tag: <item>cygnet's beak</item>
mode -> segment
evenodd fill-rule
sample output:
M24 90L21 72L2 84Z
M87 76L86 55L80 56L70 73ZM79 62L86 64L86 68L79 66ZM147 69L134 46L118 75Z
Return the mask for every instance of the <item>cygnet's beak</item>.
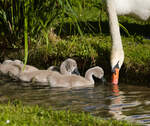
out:
M80 75L80 74L77 68L73 70L75 71L72 72L72 74Z
M106 80L103 76L101 79L103 83L106 83Z
M115 68L112 74L112 84L118 84L119 76L119 68Z

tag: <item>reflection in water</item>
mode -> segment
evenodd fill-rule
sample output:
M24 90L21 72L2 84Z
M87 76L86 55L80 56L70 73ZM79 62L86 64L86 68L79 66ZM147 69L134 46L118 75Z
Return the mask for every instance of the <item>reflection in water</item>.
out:
M123 119L127 116L123 115L122 111L123 107L123 101L124 99L123 92L119 91L119 86L117 85L112 85L112 98L109 100L111 100L111 104L109 106L109 113L112 114L113 118L120 120L121 119Z
M150 88L145 87L143 86L139 86L124 84L116 85L113 86L100 84L94 88L74 89L70 90L61 88L51 88L48 86L42 86L34 85L31 83L21 83L12 81L5 77L0 77L0 103L6 103L10 100L16 100L14 99L20 100L25 104L32 105L36 104L47 107L50 106L54 109L59 110L64 110L69 109L73 111L83 111L90 112L92 115L99 116L107 118L112 117L116 119L124 119L136 121L140 121L142 123L146 124L150 124Z
M145 99L150 93L146 94L140 90L140 87L136 86L131 86L127 85L128 87L126 88L124 87L125 85L119 87L124 90L120 91L120 90L118 85L112 85L112 97L110 98L111 102L111 104L109 106L109 113L112 114L112 117L119 120L121 119L133 121L137 121L139 123L145 124L149 125L150 123L150 114L148 114L150 112L150 107L147 107L149 108L145 110L145 104L142 102L150 104L149 103L150 99L148 99L148 101ZM146 95L146 97L140 100L139 101L139 97L141 97L141 95ZM146 89L150 91L148 88L144 87ZM132 100L129 98L133 97ZM131 88L133 90L130 92ZM146 114L144 113L148 113ZM139 91L136 91L137 90ZM139 114L136 114L137 113Z

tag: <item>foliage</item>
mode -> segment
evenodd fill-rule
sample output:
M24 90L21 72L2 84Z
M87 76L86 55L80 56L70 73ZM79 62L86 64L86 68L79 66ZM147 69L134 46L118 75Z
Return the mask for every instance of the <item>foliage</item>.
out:
M56 18L59 14L59 9L57 8L57 4L55 0L48 1L44 0L32 0L28 2L28 0L21 0L17 1L13 0L2 0L0 6L0 21L2 29L1 34L3 33L4 35L3 34L4 38L6 35L8 41L10 42L10 45L14 43L19 40L22 41L23 37L24 27L24 18L28 18L28 35L31 37L36 37L41 31L46 29ZM24 8L28 8L27 10Z
M22 103L16 103L12 104L8 103L10 104L1 104L0 107L0 125L6 126L24 126L28 125L33 126L47 126L51 125L56 126L96 126L109 126L107 125L116 126L140 126L137 124L132 124L125 121L107 120L102 119L98 117L94 117L89 114L83 113L74 113L68 110L69 111L55 111L50 108L45 108L37 106L27 106L20 104Z
M35 42L36 42L38 37L44 37L47 45L48 46L49 41L48 36L48 32L54 27L59 26L58 32L61 33L62 31L63 24L69 23L71 32L74 27L78 29L77 30L73 30L81 35L83 34L81 29L82 23L83 22L85 23L85 27L87 27L91 31L93 30L93 26L87 21L95 21L99 20L99 16L103 6L102 4L102 0L98 0L94 1L86 0L81 1L79 0L49 0L51 1L45 0L18 0L20 1L12 0L3 0L1 1L0 2L0 28L1 26L0 34L0 38L4 38L4 41L8 42L8 45L14 48L14 47L18 46L22 46L24 36L24 32L25 28L23 27L24 25L24 18L28 18L28 34L30 42L28 43ZM28 8L26 13L24 8Z

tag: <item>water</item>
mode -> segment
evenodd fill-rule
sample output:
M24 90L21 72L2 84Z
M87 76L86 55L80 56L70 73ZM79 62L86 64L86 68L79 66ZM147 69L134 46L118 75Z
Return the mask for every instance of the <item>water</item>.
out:
M12 81L7 78L3 77L0 77L0 102L2 103L6 103L10 100L21 100L24 104L33 105L37 104L45 107L52 106L53 109L60 110L67 110L69 109L76 112L81 111L89 112L93 115L96 116L100 116L106 118L112 117L116 119L123 119L140 122L140 123L150 125L150 88L149 88L145 86L138 86L126 84L120 84L118 88L118 86L112 86L104 84L100 84L94 88L77 89L67 90L69 89L55 88L51 88L48 86L42 86L34 85L30 83L21 83Z

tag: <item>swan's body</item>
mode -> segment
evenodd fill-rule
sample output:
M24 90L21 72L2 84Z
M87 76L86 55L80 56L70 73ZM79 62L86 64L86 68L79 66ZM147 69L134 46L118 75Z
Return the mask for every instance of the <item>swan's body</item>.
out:
M34 81L32 82L46 83L48 82L47 77L50 76L51 76L51 74L55 71L53 71L50 69L46 70L39 70L31 72L23 72L18 75L18 79L21 81L28 82ZM63 62L62 63L60 67L60 69L61 74L67 75L70 75L75 72L76 73L78 74L79 73L77 69L77 64L75 60L68 58L70 59L68 59ZM55 72L58 73L60 74L59 72Z
M94 81L92 76L94 76L100 79L103 77L104 73L103 69L97 66L98 67L91 68L86 72L85 77L85 78L80 76L74 75L66 76L68 75L61 75L56 72L54 72L50 75L52 76L48 76L48 81L51 87L60 87L69 88L84 87L94 87Z
M137 18L137 15L140 19L144 20L148 20L150 16L150 1L148 0L113 0L114 4L115 4L115 8L118 15L133 15L134 17L134 14Z
M119 72L120 69L123 63L124 59L124 53L121 38L119 26L118 19L117 15L135 15L140 18L144 20L145 20L149 19L150 15L150 0L106 0L108 14L109 16L109 21L110 29L112 40L111 60L111 65L113 74L113 78L112 83L114 84L118 84Z

